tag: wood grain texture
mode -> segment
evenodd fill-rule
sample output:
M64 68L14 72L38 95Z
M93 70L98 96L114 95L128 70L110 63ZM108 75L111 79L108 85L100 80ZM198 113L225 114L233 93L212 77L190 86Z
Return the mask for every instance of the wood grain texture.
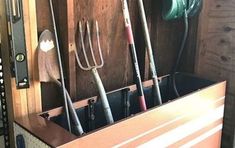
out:
M228 97L226 102L231 102L226 104L225 109L225 113L223 139L222 146L227 147L234 147L234 137L235 133L234 130L226 130L229 129L234 129L235 125L234 110L231 105L235 97L235 87L234 83L235 79L235 41L234 43L235 35L235 1L233 0L222 1L218 0L205 0L204 5L203 11L200 17L198 36L197 52L196 65L196 73L203 77L215 80L228 80L227 89L227 93Z
M29 114L33 113L37 113L42 111L41 94L41 88L38 76L37 53L38 40L37 31L36 9L36 1L34 0L27 0L29 1L24 1L23 6L25 31L26 49L27 47L29 74L30 83L30 87L31 88L27 89L28 111Z
M15 117L25 116L31 113L41 112L41 99L40 84L38 80L37 74L38 72L36 62L35 60L37 43L37 27L36 18L35 5L35 1L29 0L24 0L23 3L24 26L25 28L25 38L26 42L28 63L30 82L30 88L28 89L17 90L16 88L15 79L11 78L9 60L10 62L9 55L9 50L10 50L8 38L8 33L6 28L4 31L4 46L5 50L3 50L4 60L3 58L3 63L8 69L3 72L7 71L6 72L7 78L5 78L6 84L11 88L9 92L7 92L7 100L12 101L10 104L13 109L12 114ZM6 23L4 27L8 28L7 27Z
M100 29L100 34L101 46L103 53L105 63L103 68L98 70L105 87L108 91L116 89L130 84L134 84L133 77L132 66L128 46L126 42L122 10L121 9L121 0L99 0L95 1L89 0L54 0L55 11L59 37L63 57L67 83L67 87L70 91L72 98L84 98L96 95L98 94L97 88L90 72L85 72L80 69L76 63L74 53L75 48L80 50L77 25L78 27L78 21L82 21L84 26L84 22L87 21L98 20ZM144 4L146 9L146 14L152 42L158 74L159 76L164 75L169 73L175 61L183 34L183 30L184 28L182 19L168 22L163 20L161 14L162 1L144 0ZM140 69L143 81L150 79L149 74L149 63L144 44L144 37L142 29L138 10L138 6L136 1L129 0L129 9L132 23ZM186 47L179 71L194 72L194 65L197 30L197 16L190 21L190 32ZM48 0L37 0L38 31L40 32L46 29L51 30L51 20L49 12ZM46 106L53 108L53 104L58 104L58 100L61 100L58 93L54 95L46 95L48 89L52 90L53 93L56 93L56 88L52 88L54 85L43 83L42 88L43 102L47 102ZM93 35L93 41L95 44L95 38Z
M125 38L124 25L122 25L123 20L121 6L121 1L111 0L113 1L99 0L95 2L91 0L71 0L67 2L68 10L67 9L68 16L68 31L67 56L70 56L66 62L66 68L69 73L70 94L71 93L73 97L74 91L76 98L83 98L86 96L93 96L98 92L93 78L91 72L82 70L77 66L74 55L73 50L80 50L78 32L77 28L78 24L78 21L82 21L84 26L85 21L92 21L96 20L99 22L100 34L100 41L105 64L103 68L99 69L100 75L106 89L111 90L127 85L132 82L132 73L128 47ZM66 40L61 43L66 45ZM93 40L94 46L95 44L95 40ZM95 50L97 51L96 45Z

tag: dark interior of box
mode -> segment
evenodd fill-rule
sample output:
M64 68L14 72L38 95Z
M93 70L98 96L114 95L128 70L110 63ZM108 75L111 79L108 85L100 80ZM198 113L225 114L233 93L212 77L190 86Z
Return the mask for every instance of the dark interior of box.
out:
M112 93L108 93L108 98L113 115L115 122L137 114L141 111L140 110L136 92L132 92L127 89L128 88L124 88L117 91L113 91ZM76 109L76 111L81 122L83 128L86 133L103 127L107 125L102 107L101 102L97 101L96 103L92 104L92 103L88 106L82 108ZM187 74L179 73L176 76L176 85L181 96L183 96L195 91L202 89L215 83L211 81L199 78L195 76ZM171 86L171 80L169 76L166 76L161 79L160 83L160 87L164 104L176 99L176 97ZM144 91L148 108L149 109L156 107L158 107L153 105L154 101L152 94L152 86L144 87ZM63 112L61 115L49 118L49 119L64 128L66 128L66 122L65 115ZM93 107L93 113L91 108L89 107Z

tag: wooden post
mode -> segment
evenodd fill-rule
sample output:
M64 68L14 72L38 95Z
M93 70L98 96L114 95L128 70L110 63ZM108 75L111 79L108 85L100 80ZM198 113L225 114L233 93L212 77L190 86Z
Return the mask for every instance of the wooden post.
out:
M8 108L9 120L11 139L11 146L14 146L13 141L13 129L12 124L15 118L23 116L27 116L28 114L40 112L42 111L41 98L41 90L40 83L38 79L38 74L37 61L36 57L37 57L36 51L38 42L37 33L36 9L35 0L23 0L24 23L25 31L25 35L27 51L27 56L29 72L30 82L30 89L25 89L17 90L16 88L15 79L11 77L10 64L10 57L9 59L10 51L8 33L8 25L6 11L6 7L5 0L0 0L0 24L2 40L2 49L3 61L4 79L6 87L6 95L8 102L7 101Z
M38 74L37 55L38 37L37 29L36 4L36 0L23 0L24 23L25 29L25 33L26 45L28 52L28 63L29 71L30 83L30 87L31 88L27 89L28 111L29 114L42 111L41 98L41 90L40 83L38 78Z

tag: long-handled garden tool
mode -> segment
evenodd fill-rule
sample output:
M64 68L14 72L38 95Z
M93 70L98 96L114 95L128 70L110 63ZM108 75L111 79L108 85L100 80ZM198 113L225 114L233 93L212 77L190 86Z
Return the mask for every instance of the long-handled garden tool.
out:
M153 89L155 101L154 102L155 105L160 104L160 105L162 104L162 100L159 85L158 80L157 73L153 56L153 52L151 43L150 38L150 37L147 24L145 12L143 2L142 0L138 0L139 11L141 19L142 26L144 33L145 41L145 45L146 43L148 53L150 68L151 73L153 82L154 83L153 88L155 89Z
M142 84L141 79L139 68L136 52L134 40L131 24L129 13L128 6L126 0L121 0L122 4L123 13L125 25L127 36L127 38L129 45L131 53L132 60L134 68L135 76L135 81L137 88L139 100L141 110L143 111L147 110L144 94L143 88Z
M40 36L39 40L38 55L39 75L39 80L42 82L54 82L60 87L62 87L62 85L60 81L57 80L61 78L60 76L58 62L56 48L54 43L54 39L53 35L49 30L45 30ZM68 108L69 110L75 125L76 133L79 133L80 135L84 133L78 117L74 108L70 97L68 92L65 87L63 90L63 94L64 92L66 96L66 103L68 103Z
M88 21L86 24L87 33L89 45L90 50L92 58L94 65L93 65L89 62L88 57L86 52L84 43L82 27L82 23L80 21L79 23L79 27L80 39L82 50L83 53L85 58L86 66L83 66L79 58L77 51L75 50L76 59L79 66L82 70L89 71L91 70L94 77L99 91L100 97L105 115L106 119L109 124L114 122L111 110L109 104L106 94L105 90L100 77L97 70L98 68L102 68L104 64L103 58L102 56L100 44L99 37L99 30L98 23L96 20L96 33L98 49L100 58L101 64L97 64L97 62L95 58L92 44L91 39L90 29Z
M60 50L58 38L56 25L53 6L52 0L49 0L50 10L51 11L51 15L54 31L56 45L57 55L59 67L59 73L61 78L62 86L63 93L64 103L66 114L67 122L70 133L71 132L71 128L69 114L68 107L66 99L66 93L65 88L64 75L62 67L62 63L61 59Z

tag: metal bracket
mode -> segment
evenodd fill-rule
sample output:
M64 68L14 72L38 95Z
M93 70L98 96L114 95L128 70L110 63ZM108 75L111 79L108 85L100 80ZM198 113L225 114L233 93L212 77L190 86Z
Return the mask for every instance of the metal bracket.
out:
M49 120L50 116L48 112L41 114L40 116L48 120Z
M90 131L95 129L95 100L94 99L90 99L88 102L89 106L88 104L88 128Z
M129 117L130 115L130 91L129 93L130 89L128 88L122 90L123 101L124 103L123 102L124 113L124 117Z
M22 4L22 0L6 0L7 9L9 25L9 34L11 41L11 45L10 43L11 49L11 59L13 64L12 69L13 77L15 76L16 81L16 85L18 89L28 88L29 86L28 68L27 59L27 53L25 39L24 27L23 16Z
M17 148L25 148L26 146L25 145L25 141L23 135L20 134L16 136L16 144Z

